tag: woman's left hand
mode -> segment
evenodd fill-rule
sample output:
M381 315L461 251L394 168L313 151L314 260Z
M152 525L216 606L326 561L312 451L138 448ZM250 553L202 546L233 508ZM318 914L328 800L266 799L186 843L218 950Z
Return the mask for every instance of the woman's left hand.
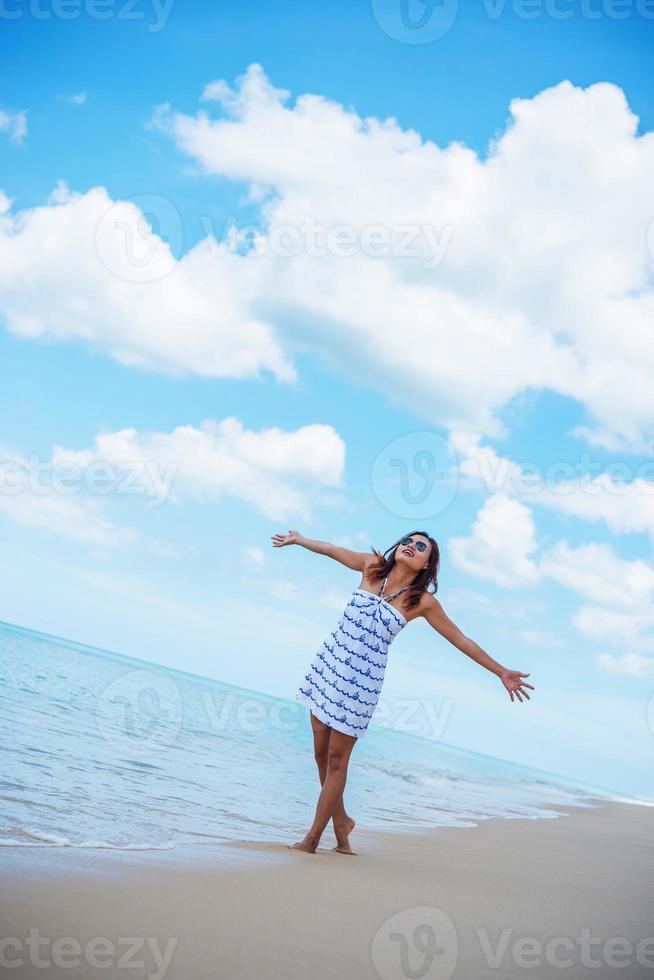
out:
M529 696L524 688L536 689L532 685L520 680L520 678L530 676L530 673L524 673L514 670L508 670L500 676L501 681L508 692L513 702L514 700L514 694L522 703L522 695L528 700L530 700Z

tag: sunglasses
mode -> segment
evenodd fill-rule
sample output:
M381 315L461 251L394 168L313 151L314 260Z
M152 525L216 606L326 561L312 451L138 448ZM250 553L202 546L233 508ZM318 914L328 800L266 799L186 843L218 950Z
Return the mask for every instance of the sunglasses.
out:
M427 548L427 543L421 540L414 541L413 536L406 536L400 540L400 545L406 546L410 544L414 544L418 552L424 552Z

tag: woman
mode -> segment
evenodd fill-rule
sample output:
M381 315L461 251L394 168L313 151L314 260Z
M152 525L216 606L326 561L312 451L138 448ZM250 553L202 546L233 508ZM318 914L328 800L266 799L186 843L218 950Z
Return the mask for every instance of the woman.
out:
M331 632L315 655L295 698L310 708L315 754L322 786L313 823L303 840L289 847L314 853L328 821L332 819L337 845L333 850L353 855L348 838L356 822L346 813L343 798L350 755L357 740L364 735L377 703L384 676L388 646L406 624L421 617L465 654L499 677L512 700L530 697L524 688L535 688L520 679L531 675L503 667L463 633L447 616L434 594L437 590L440 555L437 542L424 531L414 531L399 540L382 554L372 547L372 555L305 538L296 530L272 536L273 548L296 544L316 553L327 556L362 574L361 581L346 605L335 630Z

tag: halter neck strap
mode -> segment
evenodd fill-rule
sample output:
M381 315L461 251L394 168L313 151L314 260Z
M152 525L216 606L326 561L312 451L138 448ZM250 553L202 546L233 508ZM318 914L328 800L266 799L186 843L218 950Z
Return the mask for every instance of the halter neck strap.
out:
M386 586L388 576L385 576L381 591L379 594L379 599L383 598L388 602L399 595L403 592L410 588L410 586L405 586L393 593L389 596L384 594Z

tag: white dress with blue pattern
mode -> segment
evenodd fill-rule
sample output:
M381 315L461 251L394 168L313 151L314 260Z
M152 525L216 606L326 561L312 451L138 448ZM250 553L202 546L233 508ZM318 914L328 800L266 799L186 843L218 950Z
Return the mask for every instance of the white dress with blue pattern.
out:
M297 701L307 706L317 718L336 730L358 738L363 736L377 704L385 673L388 647L407 622L403 614L388 602L410 587L406 586L385 598L386 577L379 595L357 588L347 603L336 627L325 639L311 662L309 669L295 696Z

